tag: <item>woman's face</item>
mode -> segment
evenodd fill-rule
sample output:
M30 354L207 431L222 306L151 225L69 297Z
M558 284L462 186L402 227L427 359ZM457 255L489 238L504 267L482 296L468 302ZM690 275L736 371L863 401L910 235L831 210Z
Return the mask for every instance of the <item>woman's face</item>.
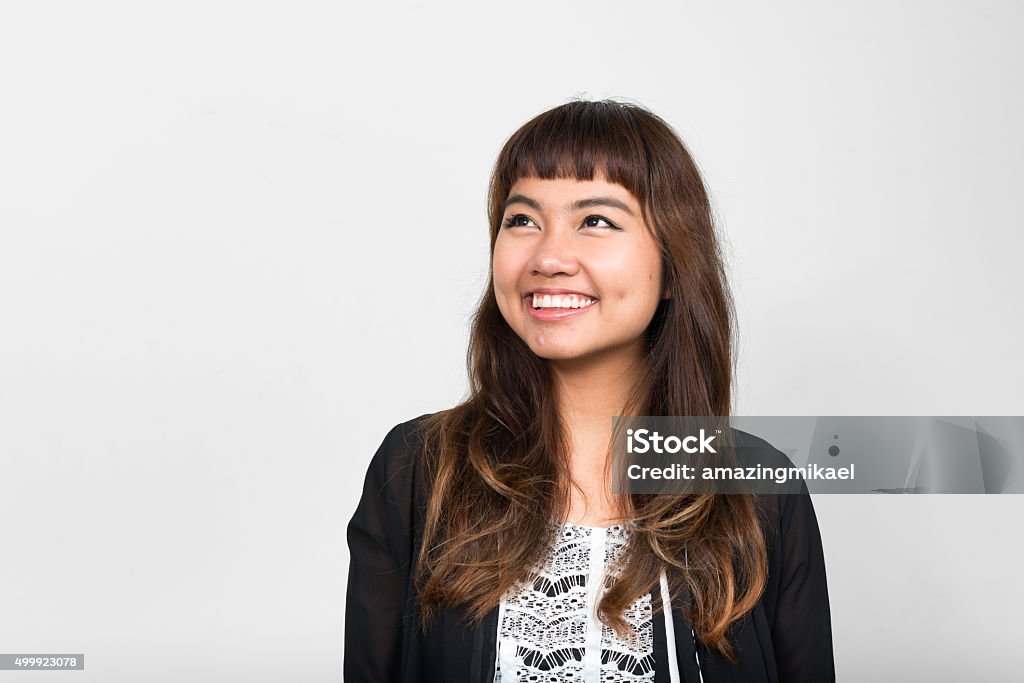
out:
M644 334L664 293L659 245L643 219L638 199L622 186L596 175L594 180L522 178L510 190L493 252L493 283L499 309L510 326L538 356L553 360L616 358L632 362L645 354Z

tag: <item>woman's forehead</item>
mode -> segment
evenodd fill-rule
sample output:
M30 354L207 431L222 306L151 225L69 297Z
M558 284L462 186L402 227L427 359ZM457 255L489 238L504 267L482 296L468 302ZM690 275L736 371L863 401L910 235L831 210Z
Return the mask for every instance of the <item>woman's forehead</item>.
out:
M609 180L602 175L596 175L590 179L581 179L572 177L542 178L535 176L526 176L516 179L510 186L507 198L531 193L553 198L562 197L575 197L591 195L616 198L632 207L640 208L640 201L630 190L621 184Z

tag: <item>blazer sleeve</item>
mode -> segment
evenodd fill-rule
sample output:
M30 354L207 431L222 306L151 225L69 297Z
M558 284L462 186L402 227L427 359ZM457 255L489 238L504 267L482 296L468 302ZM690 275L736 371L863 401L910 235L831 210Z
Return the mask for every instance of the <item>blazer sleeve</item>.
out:
M380 683L398 681L401 675L403 623L412 552L412 456L405 443L403 424L391 430L371 460L365 479L360 501L347 529L350 560L346 598L344 649L344 680L350 683Z
M799 492L783 496L780 524L779 548L781 555L781 569L778 594L772 631L772 639L780 681L824 683L835 680L832 634L823 549L818 524L806 483L801 479Z

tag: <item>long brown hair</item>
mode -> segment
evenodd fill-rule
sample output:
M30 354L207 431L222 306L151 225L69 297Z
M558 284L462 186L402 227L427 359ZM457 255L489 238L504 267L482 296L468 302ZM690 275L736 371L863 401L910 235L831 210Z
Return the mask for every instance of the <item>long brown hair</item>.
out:
M432 486L416 573L424 624L444 608L462 605L473 620L484 617L516 583L529 580L552 543L552 520L564 519L571 485L568 438L557 407L556 386L547 361L535 355L500 315L491 281L473 317L467 361L470 384L469 398L455 408L436 414L424 423L423 462ZM699 170L683 143L666 122L640 106L614 101L573 101L540 114L517 131L502 148L493 171L488 195L491 254L501 225L505 201L514 182L523 177L593 179L597 173L629 190L637 199L662 251L663 280L671 296L660 304L646 332L649 351L645 368L629 403L634 415L729 415L731 394L733 310L709 199ZM673 495L618 495L631 525L631 539L598 607L600 619L621 632L628 629L622 613L632 602L656 586L662 570L670 568L672 594L688 594L687 612L701 641L734 659L726 630L755 606L766 580L766 545L757 507L752 496L715 494Z

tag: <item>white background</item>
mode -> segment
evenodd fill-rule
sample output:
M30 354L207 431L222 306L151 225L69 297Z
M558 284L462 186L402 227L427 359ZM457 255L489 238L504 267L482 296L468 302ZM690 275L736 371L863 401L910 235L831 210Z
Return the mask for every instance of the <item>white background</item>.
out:
M525 120L574 96L632 98L675 125L703 169L724 231L740 323L737 413L755 415L1024 415L1020 189L1024 183L1024 5L1018 2L591 2L448 3L5 2L0 9L0 653L85 652L85 672L0 673L0 681L340 681L347 554L344 535L370 457L390 426L462 398L468 318L487 275L486 181L499 146ZM1020 670L1024 496L820 497L815 500L825 545L840 681L1009 680Z

